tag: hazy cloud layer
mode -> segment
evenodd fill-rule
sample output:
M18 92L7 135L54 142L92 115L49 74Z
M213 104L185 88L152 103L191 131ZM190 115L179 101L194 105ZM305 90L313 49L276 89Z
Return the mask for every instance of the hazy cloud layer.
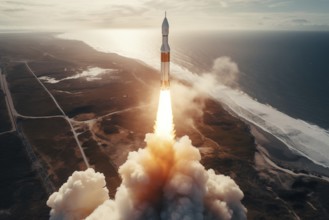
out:
M304 24L308 23L308 20L304 19L292 19L291 21L298 24Z
M300 29L302 25L291 20L291 15L309 21L302 26L303 29L312 29L329 25L329 1L321 0L310 1L306 0L212 0L207 0L203 1L193 0L181 1L167 0L156 1L146 0L113 1L101 0L95 1L79 0L66 1L62 0L54 1L48 1L37 0L23 1L0 1L0 29L18 29L23 28L36 29L65 30L75 28L134 28L157 27L161 20L166 9L175 28L203 29L212 29L216 28L223 29L289 29L293 28ZM262 17L272 17L272 22L262 22ZM287 19L292 22L287 24Z

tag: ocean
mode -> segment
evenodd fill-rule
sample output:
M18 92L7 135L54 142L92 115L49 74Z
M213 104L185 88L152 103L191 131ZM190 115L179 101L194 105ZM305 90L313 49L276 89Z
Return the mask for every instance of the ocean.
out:
M213 66L216 59L224 58L238 67L239 72L234 78L234 83L230 85L223 85L220 78L211 86L205 89L209 96L222 103L230 110L250 123L271 134L282 142L294 152L307 158L321 166L329 168L329 32L231 31L196 31L182 32L173 30L169 36L169 42L171 49L171 73L174 77L188 81L195 84L202 81L204 75L215 74ZM72 32L60 34L61 38L81 40L98 50L115 53L140 60L156 69L160 69L160 58L161 34L160 30L124 30L96 30Z

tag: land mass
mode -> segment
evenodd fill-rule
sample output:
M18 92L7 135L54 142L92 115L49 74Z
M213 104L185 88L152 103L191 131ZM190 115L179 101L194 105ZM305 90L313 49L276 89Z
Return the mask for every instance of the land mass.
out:
M121 182L117 169L126 159L129 152L145 146L144 140L145 134L153 131L155 115L157 104L153 95L158 95L159 83L159 74L156 70L136 60L109 53L99 52L80 41L58 39L52 34L43 33L35 34L0 34L0 65L2 71L0 97L0 166L2 170L0 185L0 219L48 219L50 210L46 205L47 197L59 188L75 170L83 170L89 166L104 174L112 198ZM329 204L328 200L329 184L325 178L305 172L289 170L289 166L281 167L272 162L270 157L264 157L251 132L256 133L257 129L250 126L224 109L222 105L208 98L201 97L194 102L203 102L204 107L203 114L199 115L192 112L187 113L186 117L190 117L194 123L185 123L174 109L176 136L189 135L194 146L198 147L202 155L202 164L207 168L211 168L234 179L246 195L242 201L248 210L248 219L275 219L279 217L285 219L329 219ZM11 100L13 106L9 108Z

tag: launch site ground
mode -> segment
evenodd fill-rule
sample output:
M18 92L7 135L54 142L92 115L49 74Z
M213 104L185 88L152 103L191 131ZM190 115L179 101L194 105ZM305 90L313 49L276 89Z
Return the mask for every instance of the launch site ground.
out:
M0 65L1 69L0 112L0 165L1 169L0 188L0 219L48 219L50 210L46 205L47 197L60 187L75 170L84 170L89 166L105 175L111 199L121 181L118 175L118 168L126 159L129 152L145 146L144 140L145 134L153 132L159 85L159 71L136 60L113 54L99 52L79 41L65 40L52 37L56 34L25 34L0 34ZM280 167L271 162L270 157L263 159L255 143L255 138L251 135L250 126L233 116L214 100L199 98L194 102L204 102L204 114L198 118L192 111L180 116L177 110L173 109L176 133L177 138L186 135L191 138L193 145L200 149L202 156L202 163L207 169L211 168L234 179L244 193L245 197L242 202L248 210L248 219L293 219L329 219L329 182L318 175L310 175L299 165L299 170L292 171L285 167ZM187 118L194 119L194 126L187 122ZM287 152L281 149L277 154L284 156Z

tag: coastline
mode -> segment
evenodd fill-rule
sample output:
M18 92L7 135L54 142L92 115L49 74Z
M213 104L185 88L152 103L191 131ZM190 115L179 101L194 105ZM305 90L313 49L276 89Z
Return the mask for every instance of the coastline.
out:
M268 158L270 161L283 170L288 170L292 172L296 175L306 175L312 178L320 178L326 181L329 181L329 169L325 167L316 164L310 160L303 156L298 154L297 152L293 152L290 148L270 134L254 125L250 125L251 129L251 133L255 138L256 143L259 153L264 157Z
M270 102L259 101L248 93L228 87L221 85L216 78L212 79L214 85L207 85L207 71L197 69L197 66L202 65L205 61L210 69L211 66L210 60L200 57L200 64L198 60L194 66L189 60L188 56L182 54L182 49L187 49L186 45L183 47L176 45L177 55L173 50L173 61L171 64L172 76L181 81L186 81L196 87L203 87L204 92L210 95L222 103L226 104L229 110L231 110L241 118L244 118L257 126L270 133L278 139L285 143L288 147L319 165L325 167L329 167L329 155L327 150L329 147L329 135L328 131L313 122L299 117L295 117L287 111L283 111L272 106ZM79 32L69 32L61 35L61 38L74 39L81 40L97 50L105 52L112 51L111 48L119 54L122 54L145 61L148 66L158 67L157 43L153 42L145 46L145 39L139 40L138 38L133 40L134 43L128 47L118 43L118 37L125 36L120 31L112 33L110 30L103 31L92 31L82 34ZM241 71L248 64L241 62ZM238 59L233 57L230 64L234 64ZM153 40L153 35L147 32L147 36L150 35L150 40ZM145 47L145 53L140 51L140 47ZM275 91L269 90L272 93L276 94ZM179 37L175 40L182 40ZM94 40L99 39L99 43ZM139 45L135 49L135 44ZM195 59L195 55L190 57ZM255 65L255 63L250 63L250 65ZM212 76L216 72L211 72ZM106 41L102 39L109 39Z
M328 182L329 173L329 169L328 169L316 164L310 160L303 156L298 154L297 152L293 152L290 148L283 143L274 136L265 131L253 124L247 121L244 118L237 115L228 109L224 110L228 112L235 117L242 121L250 127L250 131L246 132L252 134L255 139L256 148L254 158L256 169L260 177L263 178L263 172L257 167L256 158L259 153L265 160L267 169L279 176L286 176L284 175L292 176L297 181L299 181L299 178L304 178ZM279 180L275 180L270 178L266 181L275 181L275 187L280 188L279 184L283 183ZM153 69L153 67L144 62L135 58L133 59L141 64ZM299 217L291 208L287 208L288 211L295 214L293 215ZM214 99L213 100L221 105L226 105ZM290 186L288 187L283 184L284 189L286 187L293 191ZM277 195L279 194L272 192L277 196L281 197L283 195ZM293 184L293 181L291 180L290 184ZM282 172L284 174L279 174Z
M108 171L108 167L117 167L121 162L115 163L115 156L120 154L120 162L123 157L121 148L126 147L124 154L128 154L129 150L135 150L133 146L142 148L145 133L152 131L153 122L150 118L151 109L147 106L136 109L131 107L152 100L149 93L154 92L151 87L158 88L158 77L155 70L139 60L122 57L120 55L98 52L86 44L80 41L67 40L38 36L44 44L40 46L39 41L32 38L23 39L25 44L40 47L40 51L35 52L31 55L30 51L24 52L24 48L11 48L12 52L7 52L7 58L16 59L28 59L31 63L31 67L36 73L38 77L45 76L55 76L61 78L75 75L79 69L85 69L92 65L104 68L118 69L122 81L112 81L108 79L100 82L96 81L89 82L88 85L83 85L81 79L73 79L64 81L57 84L46 84L63 106L64 111L67 112L79 134L79 138L87 152L87 156L91 161L96 170L103 172L109 177L107 182L112 188L110 193L114 194L116 187L119 183L115 169ZM276 146L276 142L268 135L257 132L251 126L251 134L245 121L239 117L234 116L217 102L211 100L212 104L204 110L212 110L212 114L206 114L208 124L203 125L200 121L196 121L202 129L202 134L207 138L197 137L205 144L212 142L208 157L204 159L205 166L227 174L236 180L245 193L244 202L248 209L250 218L264 217L269 214L274 217L280 214L288 219L292 218L290 212L295 201L282 202L276 200L276 195L285 196L279 193L281 189L278 181L275 193L268 190L269 184L261 178L255 169L255 155L258 150L251 136L252 132L258 144L262 143L262 138L269 142L266 146L268 150L274 146L277 150L269 153L278 158L284 156L293 165L298 166L304 163L300 159L282 146ZM65 181L66 176L70 174L71 170L65 172L54 169L59 164L64 165L65 161L58 162L55 160L48 164L52 175L56 177L58 173L62 173L62 177L57 179L58 185ZM200 136L197 131L186 130L180 127L181 134ZM31 135L31 139L37 151L41 142ZM92 117L85 120L77 118L92 113ZM72 70L66 72L62 70L68 65ZM39 153L44 156L41 160L50 156L40 151ZM316 216L310 208L304 211ZM6 39L15 45L15 39ZM59 131L58 140L64 140ZM319 190L306 186L307 190ZM52 127L47 127L47 132L50 133ZM314 204L314 198L307 198ZM23 105L20 111L26 111ZM52 140L41 140L47 143ZM245 137L242 140L239 134ZM298 212L303 212L299 207ZM40 132L46 132L39 128ZM64 135L69 136L68 131ZM319 181L315 177L313 181ZM101 140L102 144L96 140ZM301 201L296 202L300 205Z

